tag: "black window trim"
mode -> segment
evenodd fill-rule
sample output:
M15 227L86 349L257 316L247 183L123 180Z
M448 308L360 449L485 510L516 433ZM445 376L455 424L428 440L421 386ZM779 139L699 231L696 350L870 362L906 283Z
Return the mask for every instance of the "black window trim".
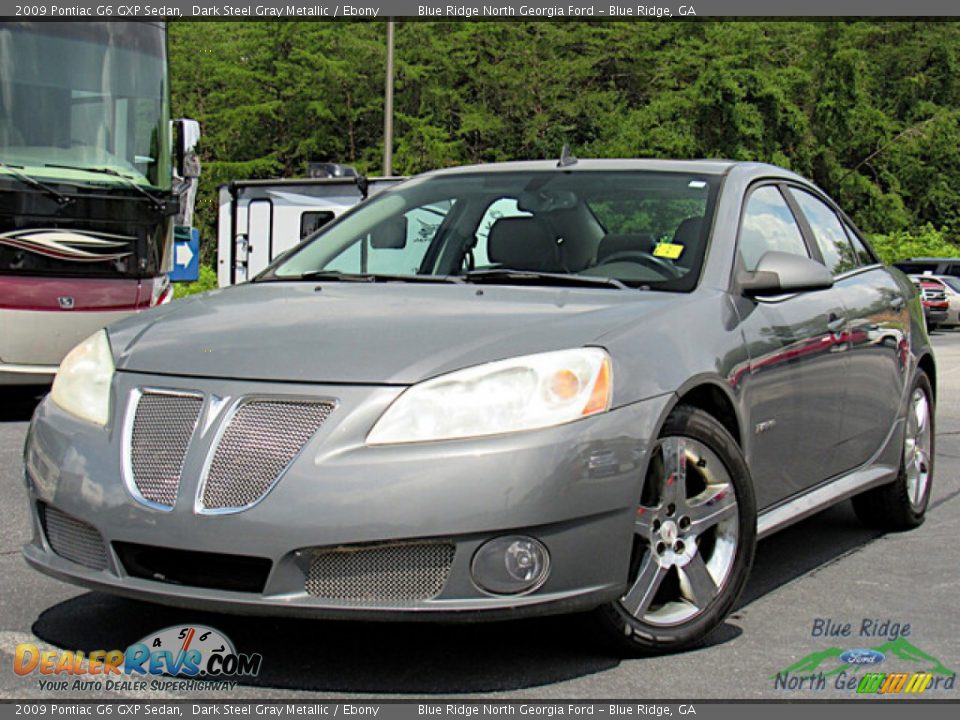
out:
M804 240L813 259L825 266L825 261L814 231L792 191L793 188L801 189L802 186L796 183L790 183L785 181L779 184L780 189L797 222Z

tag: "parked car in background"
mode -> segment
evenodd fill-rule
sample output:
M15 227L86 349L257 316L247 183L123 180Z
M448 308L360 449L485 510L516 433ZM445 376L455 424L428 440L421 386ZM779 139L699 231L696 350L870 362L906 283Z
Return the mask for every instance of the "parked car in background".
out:
M921 276L910 276L919 291L927 327L932 330L941 325L947 324L950 306L947 296L944 283L934 279Z
M935 364L917 292L903 273L883 266L851 222L822 191L796 174L770 165L716 161L580 160L510 163L435 171L394 186L343 214L249 282L171 303L96 333L69 354L32 421L24 454L32 533L23 555L38 570L77 584L157 602L249 613L347 618L469 620L591 610L609 639L630 651L668 651L695 645L725 620L747 580L757 539L849 497L863 523L889 529L915 528L924 518L933 478Z
M960 277L945 275L910 275L911 279L915 282L920 281L938 285L944 293L948 304L947 318L938 324L942 327L955 327L960 325Z
M912 258L894 263L894 266L909 275L931 274L936 275L946 275L960 277L960 258L925 257Z

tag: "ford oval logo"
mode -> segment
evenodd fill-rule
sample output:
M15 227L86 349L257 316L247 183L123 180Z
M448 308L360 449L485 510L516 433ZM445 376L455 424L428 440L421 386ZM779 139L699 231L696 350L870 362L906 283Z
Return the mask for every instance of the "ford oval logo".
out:
M882 663L885 659L884 653L871 649L851 649L841 654L840 658L842 662L860 666L871 665L876 665Z

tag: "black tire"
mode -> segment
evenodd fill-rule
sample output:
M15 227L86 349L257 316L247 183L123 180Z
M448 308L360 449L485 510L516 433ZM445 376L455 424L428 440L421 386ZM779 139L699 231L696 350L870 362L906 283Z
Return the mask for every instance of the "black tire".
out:
M907 470L907 450L906 436L897 479L890 483L874 488L852 498L854 510L861 522L868 527L890 531L902 531L915 528L923 523L930 496L934 475L935 439L935 411L934 396L928 376L921 369L917 374L911 387L908 414L914 410L913 397L918 390L924 393L927 401L929 430L929 447L927 467L928 476L923 490L916 502L911 497L911 490ZM907 436L912 431L909 416L904 431Z
M597 609L597 618L607 637L620 651L632 654L655 654L678 651L702 644L710 633L719 627L733 608L745 585L752 565L756 543L756 506L750 475L741 450L731 435L715 418L703 411L689 406L679 406L671 413L660 433L657 448L652 452L638 509L638 523L633 540L634 556L631 562L631 573L624 598ZM671 464L682 469L684 495L706 493L709 488L732 487L736 506L724 511L724 518L713 528L706 526L707 519L696 520L705 527L698 534L685 538L694 549L686 567L681 564L683 555L670 554L680 559L673 568L664 570L663 534L667 532L667 520L659 520L671 507L678 507L676 528L682 528L684 519L692 531L691 518L708 505L665 504L662 496L654 502L650 487L659 483L661 488L671 485L667 468ZM717 594L702 604L696 597L694 575L686 573L699 555L701 564L710 565L722 543L726 543L722 559L726 568L719 583L711 576ZM640 618L627 609L642 574L648 572L656 561L663 578L651 585L652 590L643 593L646 610ZM684 603L697 610L695 615L674 622L646 619ZM723 484L710 485L708 457L719 460L725 475ZM668 460L680 455L697 458L693 466L685 461L677 465ZM677 443L676 438L683 438L679 453L668 450L667 443ZM640 519L650 512L648 529L641 530ZM727 534L735 526L736 538L731 550ZM672 586L676 588L678 598L669 598ZM657 473L668 476L665 482L657 480ZM719 507L719 501L709 503L710 508ZM712 530L715 536L711 546L709 534ZM683 512L691 512L690 518L681 517ZM668 584L671 571L676 581ZM719 540L721 531L727 539ZM692 593L694 600L686 599Z

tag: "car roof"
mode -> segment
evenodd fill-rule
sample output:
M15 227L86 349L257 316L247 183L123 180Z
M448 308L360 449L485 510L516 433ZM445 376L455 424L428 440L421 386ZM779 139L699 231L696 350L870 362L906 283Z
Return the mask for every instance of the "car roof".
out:
M579 159L574 163L559 168L557 160L519 161L461 166L436 170L424 174L428 176L445 176L478 173L515 172L545 172L560 169L566 172L591 171L651 171L687 173L722 176L736 168L750 175L761 177L776 176L798 180L809 183L809 181L785 169L773 165L762 163L707 159L689 160L643 159Z

